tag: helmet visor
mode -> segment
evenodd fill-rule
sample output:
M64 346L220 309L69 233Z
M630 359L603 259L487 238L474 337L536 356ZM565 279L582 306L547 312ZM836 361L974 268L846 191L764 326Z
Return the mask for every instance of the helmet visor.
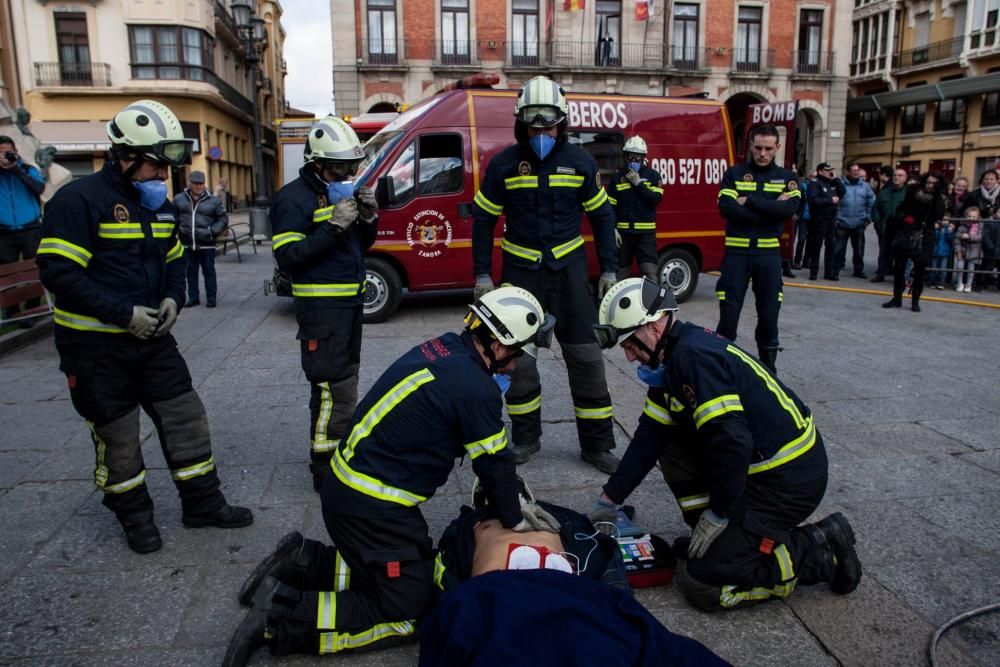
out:
M178 167L183 165L190 164L192 151L193 141L189 139L184 139L180 140L172 140L159 142L154 146L149 156L157 161L165 163L169 165Z
M527 106L520 109L518 119L523 123L533 127L550 127L557 124L565 117L557 107L549 106Z

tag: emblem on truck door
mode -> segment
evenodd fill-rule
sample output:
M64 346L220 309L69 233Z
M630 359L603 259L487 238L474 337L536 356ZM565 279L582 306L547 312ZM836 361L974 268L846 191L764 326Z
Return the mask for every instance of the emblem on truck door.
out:
M452 225L441 212L429 209L418 212L407 226L406 239L408 245L418 256L426 258L438 258L450 245L452 240Z

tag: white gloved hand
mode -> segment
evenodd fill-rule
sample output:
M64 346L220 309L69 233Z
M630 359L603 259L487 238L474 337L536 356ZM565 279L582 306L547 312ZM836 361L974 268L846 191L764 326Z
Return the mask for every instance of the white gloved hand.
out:
M356 189L354 195L359 205L359 218L362 223L369 224L373 223L377 217L378 205L374 193L370 188L364 186Z
M494 290L495 286L489 274L482 274L476 276L474 291L474 299L478 300L486 294Z
M626 180L633 186L637 186L642 181L639 175L635 170L629 169L625 175Z
M342 232L347 230L359 217L359 213L357 201L354 198L342 199L342 200L336 204L334 212L328 223L332 225Z
M144 306L133 306L132 316L128 326L128 331L133 335L142 340L148 339L154 332L159 322L158 313L156 309Z
M178 316L178 304L172 299L168 297L161 301L157 315L159 323L153 335L155 337L160 337L165 335L169 332L176 321Z
M622 237L616 228L615 233L616 245L619 249L620 248L622 244Z
M599 279L597 293L598 301L602 301L605 295L618 281L616 273L612 272L602 273Z
M541 531L545 532L558 533L561 526L559 522L548 512L535 503L527 503L522 505L521 509L523 518L512 530L516 532L524 532Z
M729 519L720 517L710 509L706 509L701 515L692 534L691 540L688 550L688 557L694 559L702 557L712 543L725 529L729 523Z
M618 505L610 500L606 500L604 494L600 494L591 510L587 515L588 519L594 524L597 529L606 534L613 535L616 531L616 525Z

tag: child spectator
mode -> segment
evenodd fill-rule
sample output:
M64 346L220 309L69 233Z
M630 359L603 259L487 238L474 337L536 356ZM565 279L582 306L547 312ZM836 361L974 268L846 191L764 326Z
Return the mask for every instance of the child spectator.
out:
M982 217L978 206L968 206L963 213L963 219L960 223L954 237L955 259L955 269L957 273L958 281L956 292L971 292L974 278L974 272L982 257L982 223L978 222Z
M949 261L953 255L954 227L947 217L935 224L935 241L931 261L931 271L929 279L930 287L943 291Z

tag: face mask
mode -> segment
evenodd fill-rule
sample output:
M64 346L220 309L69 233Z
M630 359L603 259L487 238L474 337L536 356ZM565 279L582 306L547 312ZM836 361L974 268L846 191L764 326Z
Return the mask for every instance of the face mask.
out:
M637 376L640 381L654 388L664 388L666 383L665 376L666 369L664 365L658 365L655 369L643 364L637 367Z
M328 199L331 204L335 204L344 199L352 197L354 193L355 186L353 181L349 181L332 182L327 184Z
M500 390L502 395L505 395L510 386L511 382L510 376L506 374L495 374L492 376L494 381L497 385Z
M555 144L555 139L549 135L543 134L541 135L536 135L529 140L529 144L539 158L540 159L544 160L551 151Z
M633 161L632 161L628 163L629 170L630 169L637 172L638 172L642 166L641 162Z
M151 180L147 181L133 181L134 186L139 190L141 206L154 211L159 209L166 202L167 196L167 185L165 181L161 180Z

